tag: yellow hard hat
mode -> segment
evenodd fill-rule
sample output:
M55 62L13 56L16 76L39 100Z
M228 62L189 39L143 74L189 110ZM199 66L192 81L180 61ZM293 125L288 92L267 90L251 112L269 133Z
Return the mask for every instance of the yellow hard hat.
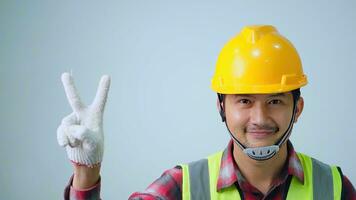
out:
M248 94L271 93L279 93L293 90L301 87L307 84L307 78L303 71L300 58L295 48L288 39L279 34L275 27L268 25L258 25L254 26L245 26L240 33L226 44L221 51L217 61L215 73L212 79L211 86L215 92L223 94Z

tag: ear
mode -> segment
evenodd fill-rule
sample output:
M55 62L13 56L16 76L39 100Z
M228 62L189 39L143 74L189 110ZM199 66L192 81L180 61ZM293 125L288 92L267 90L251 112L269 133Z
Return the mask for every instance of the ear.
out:
M224 102L221 102L220 104L219 98L218 96L217 101L217 107L223 123L224 122L226 121L226 117L224 109L225 109L224 106Z
M216 103L217 108L220 113L221 110L219 104L220 104L219 99L220 98L217 98Z
M304 107L304 100L300 95L298 102L297 100L296 113L294 123L296 123L302 112Z
M220 114L221 112L221 110L219 98L217 98L217 100L216 105L219 112ZM225 103L221 102L221 105L224 109L224 104Z

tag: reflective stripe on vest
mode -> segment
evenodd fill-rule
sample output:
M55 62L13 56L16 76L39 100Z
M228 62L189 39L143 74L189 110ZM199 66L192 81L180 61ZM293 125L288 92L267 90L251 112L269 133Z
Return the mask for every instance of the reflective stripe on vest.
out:
M293 176L291 182L286 199L289 200L309 199L320 200L337 200L341 199L342 182L342 178L337 168L337 167L327 165L317 160L303 154L297 153L302 165L304 174L304 184L300 182L297 178ZM240 194L234 185L217 192L217 181L219 174L221 159L223 152L219 152L208 157L208 159L204 159L187 164L181 165L183 172L182 197L183 200L228 200L232 199L241 200Z

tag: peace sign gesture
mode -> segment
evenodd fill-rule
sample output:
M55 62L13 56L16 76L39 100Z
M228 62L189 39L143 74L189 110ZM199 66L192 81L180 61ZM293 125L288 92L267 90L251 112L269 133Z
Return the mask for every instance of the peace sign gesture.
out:
M69 104L73 110L73 112L67 116L63 118L61 123L57 130L57 138L59 145L66 147L67 152L69 159L76 163L77 163L89 166L93 166L101 163L103 155L104 147L103 118L104 110L110 85L110 77L107 75L102 76L98 87L96 95L92 103L88 106L84 105L80 98L80 96L74 84L73 77L68 73L63 73L61 78Z

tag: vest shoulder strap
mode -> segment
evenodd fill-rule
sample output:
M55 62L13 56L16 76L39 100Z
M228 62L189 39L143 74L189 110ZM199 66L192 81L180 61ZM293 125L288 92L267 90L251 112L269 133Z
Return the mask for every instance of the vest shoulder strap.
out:
M224 151L220 151L210 156L206 159L202 159L197 161L186 164L181 164L183 172L182 199L185 200L206 200L229 199L240 200L240 195L234 186L227 188L220 192L217 191L217 183L218 179L221 160L223 152Z
M342 178L337 168L338 167L330 166L318 160L301 153L297 153L299 159L302 165L304 174L304 183L302 183L295 177L293 177L288 191L287 200L302 199L326 200L341 199Z

